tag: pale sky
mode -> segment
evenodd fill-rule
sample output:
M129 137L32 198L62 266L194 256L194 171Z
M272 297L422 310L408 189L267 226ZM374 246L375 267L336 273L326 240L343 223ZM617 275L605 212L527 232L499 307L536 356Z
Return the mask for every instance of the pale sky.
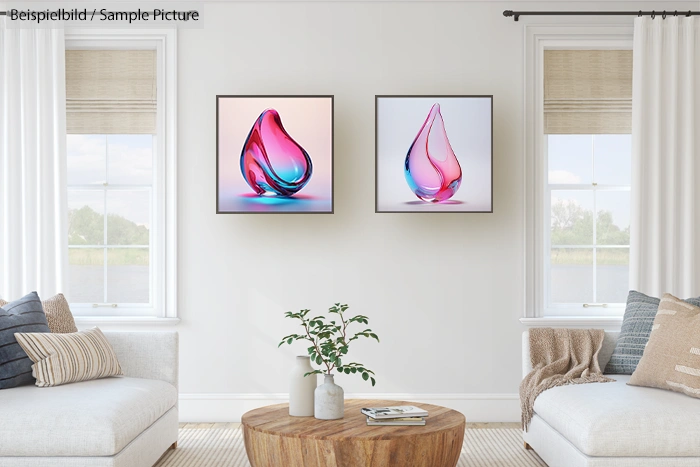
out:
M104 213L104 192L92 190L76 190L77 186L100 186L107 182L112 186L135 186L131 189L108 192L107 201L107 213L120 215L140 225L150 226L151 208L149 187L152 186L153 146L153 135L68 135L67 140L68 181L69 189L68 199L69 209L80 208L87 205L100 214Z
M548 135L549 184L578 184L589 185L595 181L599 185L629 185L631 181L631 135ZM599 190L596 201L598 211L605 210L612 212L614 223L623 229L630 225L630 191L605 191ZM559 190L552 192L552 202L561 199L574 202L589 210L593 210L593 193L589 191Z

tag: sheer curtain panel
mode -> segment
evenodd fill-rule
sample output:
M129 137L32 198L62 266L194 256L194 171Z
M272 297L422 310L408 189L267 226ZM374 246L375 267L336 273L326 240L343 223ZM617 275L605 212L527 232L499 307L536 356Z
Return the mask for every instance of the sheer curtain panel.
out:
M683 297L700 295L700 26L695 17L669 17L665 18L636 17L634 31L632 125L633 142L630 282L631 288L656 296L668 292Z
M10 27L3 16L0 20L0 296L9 300L16 299L33 290L46 297L63 291L67 259L66 141L65 66L65 42L63 29Z

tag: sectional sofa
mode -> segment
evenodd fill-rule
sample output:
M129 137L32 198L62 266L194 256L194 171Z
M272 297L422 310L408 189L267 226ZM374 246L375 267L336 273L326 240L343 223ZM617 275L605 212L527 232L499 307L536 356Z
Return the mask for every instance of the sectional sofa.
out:
M176 447L178 432L178 337L176 332L104 332L118 356L125 377L114 377L50 387L23 386L0 391L0 467L152 467L169 447Z
M527 432L523 433L526 448L531 448L551 467L700 467L700 400L679 393L658 389L625 385L631 376L625 375L608 375L617 381L613 383L595 383L557 387L544 392L535 400L534 416ZM599 358L600 367L605 368L620 333L606 332ZM524 332L522 341L523 355L522 364L523 376L531 371L528 333Z

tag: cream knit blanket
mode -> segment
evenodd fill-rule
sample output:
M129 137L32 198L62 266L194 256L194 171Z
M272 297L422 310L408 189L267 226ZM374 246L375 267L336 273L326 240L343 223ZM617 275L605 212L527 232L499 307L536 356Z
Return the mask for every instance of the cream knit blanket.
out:
M530 358L533 370L524 378L520 385L521 416L522 426L526 432L533 415L533 409L536 398L544 391L551 388L564 385L598 382L611 382L615 380L603 376L598 361L598 356L604 337L604 331L599 329L568 329L534 328L529 331L530 351Z

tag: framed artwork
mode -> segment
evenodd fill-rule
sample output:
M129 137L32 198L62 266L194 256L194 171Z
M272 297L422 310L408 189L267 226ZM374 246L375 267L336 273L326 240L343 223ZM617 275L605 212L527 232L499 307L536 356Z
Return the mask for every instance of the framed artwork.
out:
M493 197L492 96L379 96L375 96L375 208L375 212L428 212L491 213Z
M217 213L333 213L333 96L266 96L218 95L217 100Z

